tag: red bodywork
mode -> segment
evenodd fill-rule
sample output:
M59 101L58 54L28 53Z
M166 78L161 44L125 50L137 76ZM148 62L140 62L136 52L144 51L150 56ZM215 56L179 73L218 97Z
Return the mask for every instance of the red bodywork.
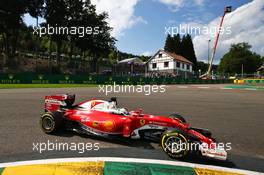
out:
M197 138L202 142L206 143L212 147L214 146L213 142L211 138L206 137L200 133L192 129L190 129L189 124L185 124L178 120L164 116L156 116L148 114L142 114L141 110L129 112L129 115L114 114L108 111L100 111L93 108L104 101L100 100L91 100L83 102L79 104L72 108L67 108L67 106L71 106L73 104L75 96L69 95L54 95L45 97L45 111L53 112L58 110L62 107L65 107L64 118L70 121L76 121L89 128L96 132L107 134L120 134L126 137L134 136L135 132L134 131L145 126L156 127L173 128L180 130L188 134ZM81 107L85 104L90 105L90 109Z

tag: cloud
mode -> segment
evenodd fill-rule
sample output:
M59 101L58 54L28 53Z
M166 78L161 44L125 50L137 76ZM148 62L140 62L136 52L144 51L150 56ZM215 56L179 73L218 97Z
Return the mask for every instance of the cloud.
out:
M159 0L161 3L172 6L181 7L183 6L184 2L184 0Z
M247 42L252 46L252 50L260 55L264 56L264 50L263 46L264 36L263 30L264 31L264 0L255 0L242 6L238 8L234 11L226 15L223 27L226 30L228 26L231 30L231 34L224 33L220 35L220 37L217 49L214 63L219 63L220 59L229 49L232 44L243 42ZM194 36L193 40L194 46L196 53L197 58L200 60L207 61L207 53L208 39L211 39L211 48L213 45L216 37L212 37L212 35L208 34L203 34ZM215 28L220 24L221 17L219 17L206 24L191 24L193 25L201 27L201 26L209 28Z
M164 4L168 6L170 10L174 12L179 10L179 8L187 6L194 6L192 5L200 6L204 5L204 1L206 0L190 0L192 1L188 0L159 0L159 2Z
M152 54L152 52L148 51L146 51L141 54L144 56L151 56Z
M199 6L205 5L204 4L204 0L194 0L194 3Z
M32 26L36 26L36 18L34 18L27 13L27 15L26 13L23 17L23 21L27 24L25 25ZM44 20L46 19L44 19L40 17L38 19L38 24L40 24L46 21Z
M124 35L124 30L128 29L140 23L147 24L147 21L144 20L143 17L134 15L135 9L135 7L139 1L140 0L91 0L92 4L96 4L96 9L98 13L107 12L109 16L109 17L108 21L111 27L113 27L112 35L118 38L119 37L123 35Z

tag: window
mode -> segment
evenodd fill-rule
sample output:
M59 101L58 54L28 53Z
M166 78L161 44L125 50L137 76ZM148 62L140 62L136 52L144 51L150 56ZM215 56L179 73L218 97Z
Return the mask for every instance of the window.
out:
M190 69L190 65L187 64L187 70L189 70Z
M153 69L156 69L157 67L157 63L153 63L152 66Z
M162 57L162 53L161 52L158 56L160 59Z
M182 63L182 69L184 69L185 68L185 64Z
M180 68L180 62L177 61L176 63L176 67L179 68Z
M169 67L169 62L164 62L164 66L165 68Z

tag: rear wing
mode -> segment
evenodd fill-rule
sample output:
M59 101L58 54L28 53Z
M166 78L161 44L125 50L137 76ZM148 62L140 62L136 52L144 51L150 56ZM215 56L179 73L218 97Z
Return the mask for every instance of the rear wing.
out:
M45 96L45 112L51 112L59 110L62 107L66 107L64 108L70 107L72 106L75 100L75 95L73 94L62 94L58 95L55 95Z

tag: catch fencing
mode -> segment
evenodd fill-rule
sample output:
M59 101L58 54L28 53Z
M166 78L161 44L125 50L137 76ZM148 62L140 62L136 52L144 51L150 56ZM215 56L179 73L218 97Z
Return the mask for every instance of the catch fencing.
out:
M115 76L93 75L63 75L59 74L55 75L47 74L37 74L26 73L22 74L0 74L0 84L115 84L129 84L133 85L142 84L140 85L149 84L205 84L212 84L233 83L233 80L223 79L212 80L192 79L183 79L171 77L155 77L155 78L139 76Z

